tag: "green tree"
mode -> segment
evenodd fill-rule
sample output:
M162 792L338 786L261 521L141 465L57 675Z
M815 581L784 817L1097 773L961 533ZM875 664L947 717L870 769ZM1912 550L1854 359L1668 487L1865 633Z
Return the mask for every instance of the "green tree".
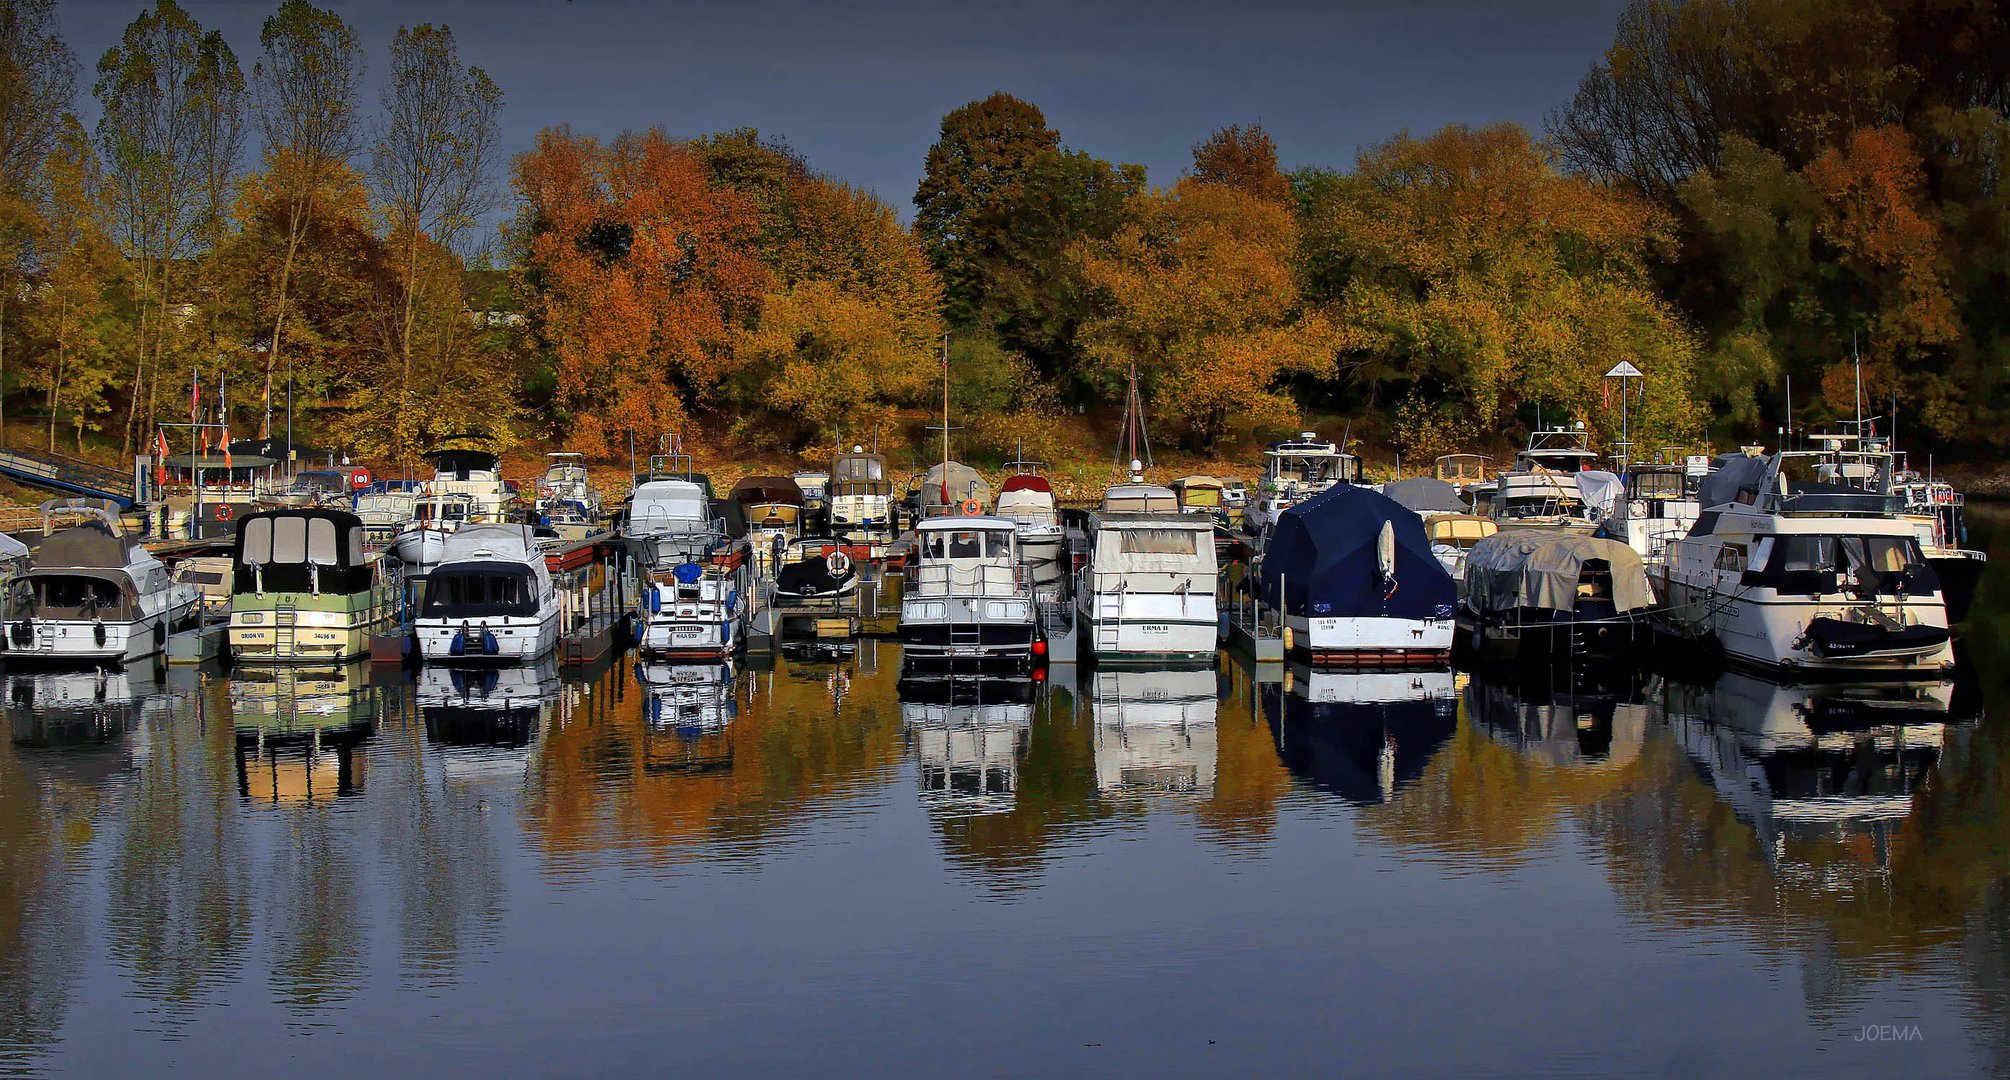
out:
M74 53L57 32L54 0L0 0L0 441L4 441L9 322L22 275L32 269L35 255L33 241L41 230L37 215L46 187L43 177L43 163L62 141L65 114L73 107L78 64Z
M1058 150L1061 140L1035 105L1001 92L953 110L943 118L938 140L929 149L914 201L917 211L914 225L943 281L947 314L953 323L968 325L980 324L994 276L1003 268L1012 212L1025 198L1029 180L1042 155Z

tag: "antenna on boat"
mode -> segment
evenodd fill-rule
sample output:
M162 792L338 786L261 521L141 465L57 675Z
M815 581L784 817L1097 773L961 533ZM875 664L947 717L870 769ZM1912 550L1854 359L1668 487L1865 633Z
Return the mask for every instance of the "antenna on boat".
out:
M949 371L949 336L947 332L943 335L942 360L943 388L943 474L942 478L943 492L943 500L945 507L949 505L949 471L947 467L950 460Z
M1782 450L1787 449L1785 442L1790 439L1793 433L1792 410L1791 375L1789 372L1785 377L1786 409Z
M1852 331L1852 353L1855 375L1856 433L1860 439L1862 435L1864 422L1863 411L1861 368L1860 356L1857 345L1857 333Z

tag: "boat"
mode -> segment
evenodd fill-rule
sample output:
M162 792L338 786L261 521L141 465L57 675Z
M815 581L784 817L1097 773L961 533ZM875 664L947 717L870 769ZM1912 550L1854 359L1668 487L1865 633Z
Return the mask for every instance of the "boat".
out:
M1181 511L1173 489L1165 486L1134 481L1110 485L1104 493L1100 509L1107 513L1142 513L1175 514Z
M899 630L906 659L919 662L968 660L1026 665L1046 653L1046 643L1038 631L1030 580L1018 558L1015 522L994 516L933 517L917 523L916 557L904 595Z
M685 562L706 560L730 545L725 519L715 514L704 487L692 480L662 479L643 482L634 490L620 525L620 537L639 566L674 566Z
M1539 429L1531 434L1526 448L1517 455L1512 466L1495 478L1486 512L1503 527L1544 527L1587 533L1596 530L1605 517L1596 507L1601 499L1609 504L1616 494L1617 477L1597 471L1590 499L1583 485L1593 475L1596 456L1589 447L1589 434L1580 420L1575 426Z
M1218 567L1211 519L1176 512L1142 513L1101 511L1090 516L1088 527L1089 556L1075 583L1082 651L1102 662L1212 659L1219 647L1220 619L1216 596Z
M903 674L897 687L905 736L916 757L920 798L927 809L940 813L977 815L1013 809L1016 802L1019 766L1027 752L1034 712L1034 686L1029 680L972 678Z
M562 600L554 586L544 555L538 550L530 525L469 525L448 537L444 554L427 581L413 629L419 651L428 662L518 662L542 656L556 645L559 637Z
M1969 547L1965 513L1965 497L1948 482L1905 468L1901 453L1892 486L1901 503L1900 515L1912 524L1926 559L1939 578L1950 624L1959 624L1965 620L1988 559L1984 552Z
M860 586L858 562L847 553L847 546L831 537L804 537L796 540L781 551L774 573L773 596L778 604L796 606L837 600L854 595Z
M1457 587L1432 550L1420 517L1386 496L1364 487L1342 484L1286 509L1256 567L1260 602L1282 618L1286 656L1313 664L1370 667L1436 666L1448 662L1453 640Z
M1623 477L1624 493L1598 531L1628 544L1650 565L1662 562L1668 542L1688 534L1701 514L1697 496L1702 480L1711 469L1708 456L1686 454L1682 459L1629 464Z
M793 479L787 477L751 475L739 481L730 491L728 498L737 505L746 524L745 534L761 567L772 567L780 550L803 534L804 495Z
M69 498L41 504L45 535L32 554L28 568L9 584L5 598L4 634L0 634L0 659L10 664L26 662L113 664L136 662L163 652L170 633L196 621L200 596L196 585L175 581L168 568L120 526L117 504ZM79 523L59 530L53 525L58 518L82 519Z
M539 525L550 530L562 541L579 541L601 528L602 507L599 494L592 489L583 455L570 452L547 453L550 462L544 475L539 481L533 508L534 517Z
M1705 508L1690 535L1670 542L1655 586L1665 605L1661 625L1680 639L1715 641L1730 662L1801 677L1939 678L1952 671L1954 654L1940 584L1891 488L1890 452L1849 448L1839 437L1822 450L1730 455L1702 484L1698 499Z
M1434 462L1432 478L1451 485L1463 493L1471 486L1487 482L1492 459L1484 455L1465 453L1440 455Z
M474 523L505 523L514 497L511 488L501 477L499 457L490 451L474 449L441 449L425 455L435 463L435 476L421 483L421 501L436 496L466 495L469 501L468 521Z
M995 506L991 487L981 474L960 462L947 461L933 466L921 476L915 489L916 516L919 521L948 516L973 516L990 514Z
M792 473L791 478L802 493L804 501L805 530L819 530L827 526L829 517L829 489L830 473L810 470L800 470Z
M1280 763L1316 789L1358 807L1391 803L1422 776L1438 753L1451 741L1459 725L1455 676L1451 670L1391 672L1331 671L1288 662L1283 683L1263 683L1259 689L1260 704Z
M1217 769L1219 700L1216 673L1211 665L1163 670L1098 670L1091 679L1090 700L1094 723L1094 758L1098 791L1102 797L1149 797L1170 795L1206 798L1214 793Z
M379 581L379 560L366 550L362 519L348 511L306 508L273 510L250 515L240 522L233 551L227 642L236 660L255 662L339 662L370 653L372 635L390 624L400 588L391 576Z
M875 453L867 453L861 445L854 445L849 453L839 454L833 460L825 489L829 532L843 540L853 558L884 559L898 532L892 484L887 474L885 458Z
M391 544L391 550L404 566L406 577L423 577L430 573L443 556L448 538L465 525L476 520L476 501L470 494L434 491L415 503L413 517L398 531Z
M379 550L392 546L401 532L418 516L418 496L415 489L394 488L385 485L360 493L356 501L355 512L363 525L366 548Z
M1463 495L1450 482L1431 477L1418 477L1385 484L1382 493L1422 518L1434 555L1462 588L1465 558L1473 545L1498 531L1498 525L1491 520L1470 513Z
M1478 656L1506 661L1617 660L1647 639L1654 603L1645 565L1635 549L1617 540L1544 529L1506 529L1474 545L1467 559L1459 622Z
M1180 512L1202 514L1219 520L1225 517L1223 505L1223 482L1215 477L1203 474L1193 474L1174 479L1168 486L1174 496Z
M639 586L633 638L642 657L727 658L744 647L746 622L752 597L747 560L741 559L681 563L671 567L646 570Z
M1244 521L1248 503L1248 490L1246 481L1236 478L1227 478L1222 481L1221 494L1224 521L1231 528L1240 530L1244 528Z
M1020 471L1006 478L997 497L997 516L1013 521L1017 532L1019 558L1030 579L1036 598L1044 602L1061 600L1065 585L1063 558L1065 531L1060 521L1057 503L1049 481L1035 471Z
M1297 438L1270 443L1264 452L1264 470L1253 505L1246 511L1245 530L1256 536L1266 536L1274 530L1286 510L1338 485L1357 485L1362 481L1361 463L1358 458L1341 450L1335 443L1322 440L1313 432L1302 432Z

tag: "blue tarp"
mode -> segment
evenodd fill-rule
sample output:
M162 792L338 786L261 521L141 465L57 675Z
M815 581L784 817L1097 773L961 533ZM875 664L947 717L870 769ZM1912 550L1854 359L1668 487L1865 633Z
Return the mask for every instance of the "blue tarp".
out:
M1363 487L1342 484L1283 512L1262 561L1260 584L1263 600L1287 614L1317 618L1350 617L1435 618L1451 616L1457 597L1456 584L1433 554L1420 516L1385 496ZM1394 525L1394 581L1385 583L1379 568L1378 541L1385 523ZM1286 589L1281 604L1278 589L1280 577Z

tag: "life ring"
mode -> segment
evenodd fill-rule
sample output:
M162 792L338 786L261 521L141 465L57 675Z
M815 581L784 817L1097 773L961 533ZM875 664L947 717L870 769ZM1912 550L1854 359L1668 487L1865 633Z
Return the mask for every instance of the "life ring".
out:
M963 516L977 516L981 514L983 507L979 500L972 498L964 501L960 506L960 510Z
M215 520L222 522L226 522L232 519L232 507L228 504L219 504L215 511Z
M834 577L842 577L852 570L852 562L849 556L840 550L833 550L825 556L825 561L828 572Z

